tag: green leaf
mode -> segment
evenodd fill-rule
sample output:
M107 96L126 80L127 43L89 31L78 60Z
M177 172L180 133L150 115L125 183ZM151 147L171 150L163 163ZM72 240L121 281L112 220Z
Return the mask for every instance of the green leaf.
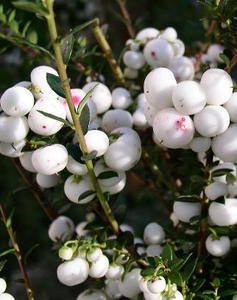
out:
M8 22L11 23L14 19L16 14L16 10L12 10L12 11L9 16L8 18Z
M81 160L82 152L78 144L75 144L69 143L66 145L66 149L67 149L69 155L73 157L72 158L81 163L85 163Z
M53 74L49 73L47 73L46 76L47 82L54 92L61 97L66 98L64 91L61 84L62 84L60 77L57 76Z
M6 220L6 224L5 224L7 229L11 228L12 224L12 220L15 210L16 209L12 209L12 210L9 216L8 217L7 222Z
M77 114L80 116L86 103L88 99L92 94L95 89L99 84L100 83L96 84L92 89L90 89L80 102L77 109Z
M67 34L64 38L65 38L70 35L75 35L73 34L77 33L85 28L90 25L94 23L94 20L91 20L87 22L78 26L77 26Z
M9 25L11 30L16 33L19 33L19 26L16 20L12 20L10 24Z
M191 258L188 262L184 269L184 271L182 273L182 277L185 282L187 282L193 273L196 267L198 260L198 258Z
M219 296L222 297L233 295L237 293L237 289L230 289L226 290L220 293Z
M230 60L229 59L224 53L220 53L219 56L222 60L227 66L230 64Z
M162 254L161 256L163 260L168 260L169 263L173 261L175 257L175 254L172 248L169 244L166 244L163 249Z
M156 268L158 263L159 263L159 261L158 257L147 257L147 259L151 267Z
M37 110L37 111L45 116L58 121L64 123L64 125L69 126L67 127L72 127L72 124L66 120L62 118L56 116L52 114L39 110Z
M38 36L37 32L33 30L34 31L32 31L29 33L27 38L29 42L31 42L33 44L37 44L38 40Z
M82 129L84 136L87 133L89 124L90 122L90 112L88 106L89 105L85 105L82 110L80 115L79 119Z
M184 258L180 259L182 258L177 258L173 260L171 267L171 270L173 270L173 269L177 271L181 269L182 269L182 268L187 262L192 255L192 253L190 253L186 255L185 254Z
M176 271L173 271L169 273L168 276L168 277L171 281L173 283L178 284L176 285L181 286L183 282L183 281L182 277L180 273Z
M217 177L221 176L226 175L234 170L232 169L225 168L221 169L215 170L211 173L213 179L213 177Z
M215 287L220 287L220 285L221 283L219 278L217 277L215 277L212 282L212 283L214 286Z
M194 285L193 292L196 292L201 289L201 288L204 284L206 281L206 280L207 279L203 278L199 280L198 280L196 284Z
M1 13L0 14L0 21L4 23L6 23L6 21L7 19L5 14Z
M176 201L183 202L200 202L201 198L196 195L183 195L178 197L174 200Z
M148 276L152 276L154 274L155 270L155 268L145 268L147 269L142 270L141 274L143 277Z
M82 161L86 161L95 159L97 154L97 151L95 150L91 152L87 155L83 155L81 158Z
M73 35L71 34L62 39L60 47L63 59L64 64L66 64L67 65L70 59L73 50L74 42L75 44L75 39Z
M31 21L28 21L25 25L22 31L22 36L25 37L28 29L31 23Z
M13 1L12 3L16 8L21 9L26 11L35 13L45 17L47 17L48 13L48 11L44 6L39 3L37 3L29 1Z
M0 257L2 257L9 254L15 253L15 249L13 248L6 250L1 253L0 252Z
M89 190L87 191L86 191L79 196L78 201L79 202L84 199L90 196L95 194L95 191Z
M118 177L118 173L113 171L106 171L101 173L96 177L99 179L107 179L111 178Z
M4 267L7 262L7 260L3 260L1 261L0 262L0 273L2 271Z

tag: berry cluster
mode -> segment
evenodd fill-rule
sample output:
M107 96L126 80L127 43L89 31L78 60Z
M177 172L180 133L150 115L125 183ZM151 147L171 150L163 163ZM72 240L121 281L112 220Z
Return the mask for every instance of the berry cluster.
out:
M7 286L6 281L2 278L0 278L0 300L15 300L15 298L10 294L9 293L5 293Z

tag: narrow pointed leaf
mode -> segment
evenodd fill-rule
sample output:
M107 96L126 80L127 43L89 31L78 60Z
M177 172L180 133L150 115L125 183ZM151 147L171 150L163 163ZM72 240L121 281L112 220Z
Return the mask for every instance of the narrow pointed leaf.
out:
M62 83L60 77L57 76L53 74L49 73L47 73L46 78L49 85L55 93L61 97L66 98L64 91L62 87Z
M0 261L0 272L1 272L7 262L7 260L2 260L4 261Z
M80 200L82 200L90 196L95 194L95 191L87 190L89 191L87 191L83 193L79 196L78 200L80 203Z
M15 249L14 248L10 248L12 249L9 249L5 251L4 250L1 254L0 252L0 257L2 257L9 254L15 253Z
M95 89L99 84L100 83L96 84L92 89L90 89L80 102L78 106L77 111L78 115L80 116L85 105L88 99L92 94Z
M62 40L60 47L63 59L64 64L66 64L67 65L70 59L73 50L74 42L75 44L75 39L73 35L71 34L70 34Z
M64 37L65 39L68 35L75 34L82 30L90 25L94 23L94 20L91 20L87 22L76 27L68 33L69 34Z
M72 158L81 163L85 163L81 160L82 152L78 144L75 144L69 143L66 145L66 149L67 149L69 155L73 157Z
M39 3L34 3L31 1L13 1L12 4L14 6L19 9L21 9L30 12L36 13L42 16L46 17L48 15L48 11L47 10L44 6Z
M91 152L87 155L82 156L81 159L82 161L86 161L95 159L97 154L97 151L95 150Z
M182 277L185 282L187 282L195 270L198 260L198 258L193 258L191 259L190 259L185 267L183 272L182 273Z
M168 260L169 264L170 263L174 260L175 256L174 252L172 248L169 244L166 244L163 249L162 254L162 256L161 254L163 260Z
M45 116L58 121L64 123L64 125L69 126L67 127L72 127L72 123L71 125L67 120L65 120L62 118L56 116L52 114L39 110L37 110L37 111Z
M106 171L101 173L96 177L99 179L110 179L108 178L118 177L118 176L117 172L111 171Z
M89 124L90 122L90 113L89 109L87 105L85 105L82 110L80 115L79 119L82 129L84 136L87 133Z

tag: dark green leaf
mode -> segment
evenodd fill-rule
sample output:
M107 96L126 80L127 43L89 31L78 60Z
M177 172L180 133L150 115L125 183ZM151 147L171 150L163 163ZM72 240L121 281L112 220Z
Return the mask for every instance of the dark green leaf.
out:
M190 219L189 221L191 225L194 225L199 223L201 219L201 216L195 216L191 218Z
M206 280L207 279L203 278L199 280L198 280L196 284L193 289L193 292L197 292L199 289L200 291L200 289L204 284L206 281Z
M217 277L215 277L212 282L212 284L216 287L220 287L220 283L221 283L219 278Z
M202 292L204 295L210 295L216 293L212 290L206 290Z
M117 240L118 240L118 244L124 246L129 246L133 245L134 241L134 237L132 233L129 231L124 231L126 232L121 232L121 234L119 236Z
M82 156L81 159L82 161L86 161L95 159L97 154L97 151L95 150L91 152L87 155Z
M200 197L199 197L196 195L183 195L178 197L174 200L176 201L183 202L200 202Z
M3 260L1 261L0 262L0 273L2 271L4 267L7 262L7 260Z
M158 257L147 257L148 263L149 261L150 266L156 268L158 263L160 262L158 261L160 261Z
M22 32L22 36L25 37L28 29L31 23L31 21L28 21L25 25Z
M88 99L92 94L95 89L98 85L97 83L92 89L90 89L80 102L77 109L77 114L80 116L86 103Z
M171 269L173 269L177 271L181 269L182 269L182 268L187 262L192 255L192 253L190 253L186 255L185 254L184 258L181 259L181 258L174 259L171 266Z
M220 53L219 56L222 60L227 66L230 64L230 60L229 59L224 53Z
M67 65L70 59L73 50L74 42L75 44L75 39L73 35L71 34L70 34L62 40L60 47L63 59L64 64L66 64Z
M15 249L13 248L6 250L1 253L0 252L0 257L2 257L9 254L15 253Z
M68 33L69 34L64 37L65 38L69 35L77 33L85 28L90 25L94 23L94 20L91 20L87 22L76 27Z
M220 292L219 296L222 297L233 295L237 293L237 289L229 289L227 290L226 290L222 292Z
M63 123L65 125L69 127L72 127L72 124L71 124L66 120L62 118L56 116L52 114L39 110L37 110L37 111L45 116L58 121Z
M88 106L89 105L85 105L82 110L80 115L79 119L82 129L84 136L87 133L89 124L90 122L90 112Z
M81 160L82 152L78 144L75 144L69 143L66 145L66 149L67 149L69 155L73 157L72 158L81 163L85 163Z
M113 171L106 171L101 173L96 177L99 179L107 179L111 178L118 177L118 173Z
M155 270L155 268L145 268L147 269L142 270L141 274L143 277L148 276L152 276L154 274Z
M163 249L162 254L161 256L163 260L168 260L169 264L170 263L174 260L175 257L175 254L172 248L169 244L166 244Z
M95 194L95 191L87 190L89 191L86 191L79 196L78 200L79 202L84 199L90 196Z
M176 285L181 286L183 281L182 278L181 274L180 273L176 271L173 271L169 273L168 276L168 277L171 281L173 283L178 284Z
M38 36L36 31L32 30L28 35L28 38L27 36L28 41L32 43L33 44L37 44L38 40Z
M182 277L185 282L187 282L193 273L195 269L197 264L198 258L191 258L188 262L184 269L184 271L182 273Z
M226 175L234 170L232 169L225 168L221 169L215 170L211 173L212 177L217 177L221 176Z
M42 16L46 17L48 15L48 11L47 10L44 6L39 3L35 3L30 1L13 1L12 3L16 8L31 12L36 13Z
M12 225L12 220L15 210L16 209L12 209L11 213L10 214L7 219L6 224L6 228L9 229Z
M56 94L64 98L66 98L65 95L64 91L62 87L62 83L60 77L57 76L53 74L49 73L47 73L46 78L49 85Z

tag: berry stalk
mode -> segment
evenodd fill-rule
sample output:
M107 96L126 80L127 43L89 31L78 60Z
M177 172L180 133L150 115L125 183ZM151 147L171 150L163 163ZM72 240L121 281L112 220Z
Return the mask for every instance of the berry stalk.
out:
M8 221L8 218L6 213L5 208L2 202L0 200L0 212L2 217L2 221L3 221L6 227L9 237L10 237L11 243L15 250L15 254L18 262L19 267L23 277L25 288L28 300L34 300L33 294L31 289L30 286L29 281L25 268L19 246L16 240L14 232L11 225L11 222Z
M83 153L85 155L89 154L88 153L87 147L83 133L79 119L79 117L74 110L74 106L70 90L70 86L68 83L68 79L66 71L66 67L63 60L60 48L56 26L54 14L53 7L54 0L45 0L47 1L42 0L43 4L48 8L49 13L46 18L54 52L55 60L62 83L64 81L63 87L69 108L73 121L75 127L75 131ZM119 235L119 228L118 224L113 215L109 205L107 201L104 196L97 179L94 171L93 166L92 160L87 160L86 164L91 181L95 190L101 206L114 234Z

